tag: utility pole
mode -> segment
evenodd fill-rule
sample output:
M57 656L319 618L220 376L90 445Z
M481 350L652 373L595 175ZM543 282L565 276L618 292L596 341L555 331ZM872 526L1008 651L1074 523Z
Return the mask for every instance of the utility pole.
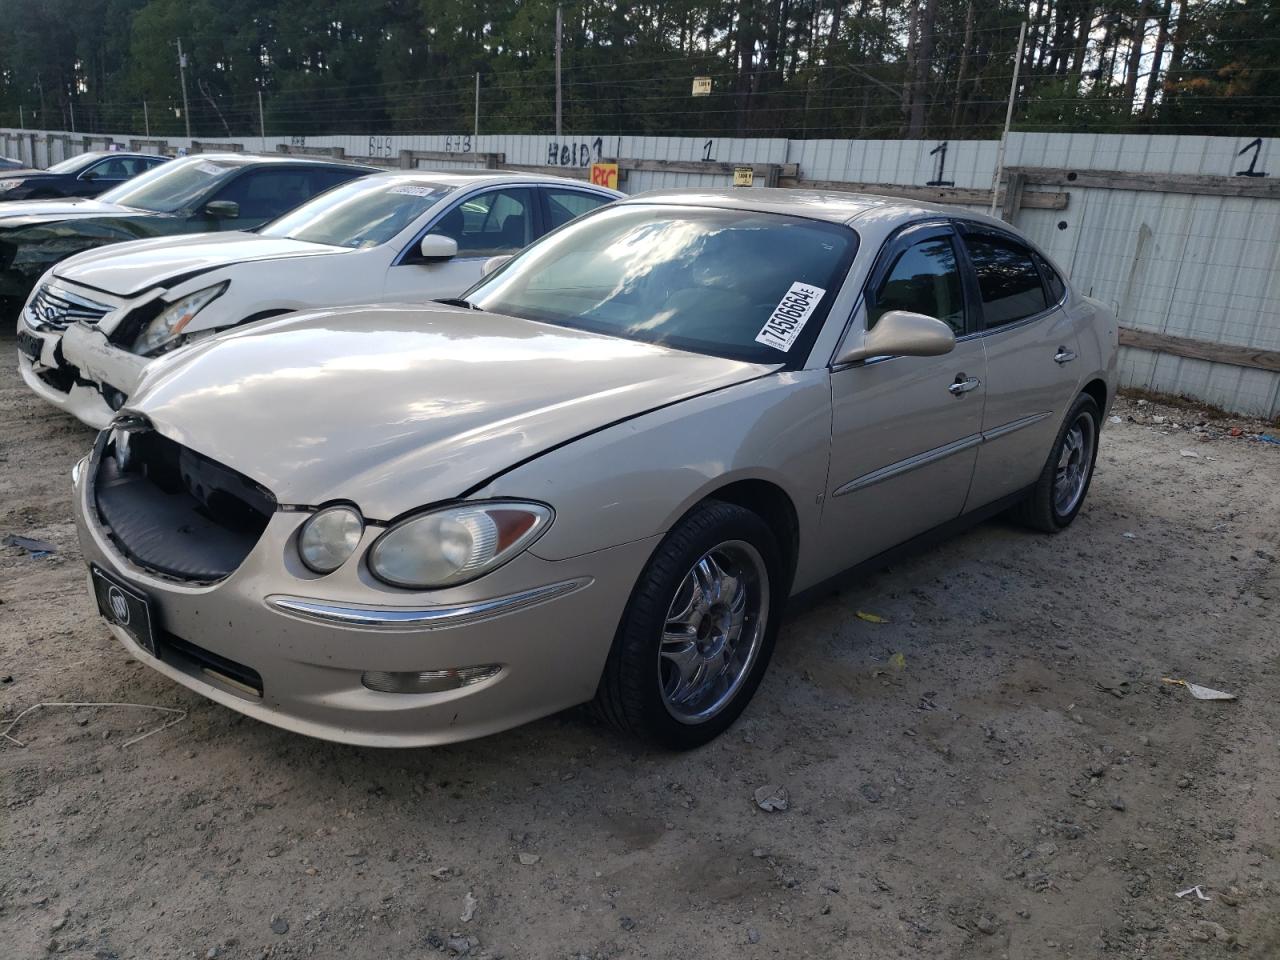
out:
M187 62L186 56L183 52L181 39L177 38L178 59L180 70L180 74L183 102L183 112L187 138L190 139L191 135L191 127L185 73Z
M262 140L262 148L265 152L266 147L265 142L265 123L263 106L262 93L261 88L257 92L257 98L259 111L260 127L260 136Z
M475 96L474 119L474 129L473 138L478 141L479 131L480 103L480 73L477 71L475 75ZM475 147L478 151L478 143Z
M562 136L562 97L561 74L562 39L562 11L559 4L556 9L555 63L555 98L556 104L555 117L556 135L558 139Z
M147 103L144 99L143 103L145 136L149 139L150 137L149 116Z
M19 129L25 129L25 121L23 107L20 103L19 108L20 120Z
M74 106L74 99L69 99L70 117L70 126L72 134L76 132L76 124Z
M1007 107L1006 117L1002 135L999 143L997 160L992 188L992 198L989 213L992 217L996 215L999 186L1003 171L1007 139L1009 135L1014 107L1021 61L1023 56L1027 24L1025 19L1021 25Z

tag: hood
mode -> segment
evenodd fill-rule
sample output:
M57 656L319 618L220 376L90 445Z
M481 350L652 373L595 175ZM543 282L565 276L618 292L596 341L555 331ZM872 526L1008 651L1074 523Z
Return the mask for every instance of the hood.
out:
M270 488L280 503L316 505L335 499L354 500L368 517L385 520L419 506L459 496L496 473L580 435L677 400L763 375L776 367L712 357L462 308L407 306L313 313L257 324L179 352L155 364L128 408L147 417L162 434L237 470Z
M96 248L73 256L55 267L55 276L120 296L131 296L177 277L188 278L200 273L246 261L341 254L348 249L281 238L270 238L244 232L229 232L217 234L198 234L189 236L151 238Z
M0 168L0 180L15 179L29 180L34 179L46 179L57 175L51 174L47 171L36 168L20 168L8 169Z
M66 198L46 200L21 200L0 202L0 229L16 228L41 223L92 217L153 217L163 215L88 198Z

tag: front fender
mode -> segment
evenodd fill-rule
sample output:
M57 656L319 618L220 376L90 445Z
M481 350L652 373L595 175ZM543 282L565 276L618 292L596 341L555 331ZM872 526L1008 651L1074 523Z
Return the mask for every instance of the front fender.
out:
M558 511L555 522L532 550L544 559L559 560L664 533L696 503L735 481L751 479L772 483L788 495L797 513L800 545L796 577L797 587L808 580L810 563L807 547L815 542L821 501L827 482L831 420L828 373L825 369L774 373L686 400L596 431L505 472L474 493L474 497L526 497L551 504Z

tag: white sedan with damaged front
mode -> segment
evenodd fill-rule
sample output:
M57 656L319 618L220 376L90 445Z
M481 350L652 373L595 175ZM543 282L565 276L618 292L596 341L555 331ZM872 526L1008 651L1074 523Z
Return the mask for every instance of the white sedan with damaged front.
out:
M391 301L421 302L457 296L479 280L488 259L514 254L540 236L579 215L624 196L616 191L563 178L519 173L406 171L373 175L339 186L255 231L147 239L85 252L57 264L35 287L18 321L19 333L41 349L19 356L24 381L41 397L94 427L104 427L135 389L147 365L156 358L233 327L312 307ZM60 343L50 351L43 342L60 335Z

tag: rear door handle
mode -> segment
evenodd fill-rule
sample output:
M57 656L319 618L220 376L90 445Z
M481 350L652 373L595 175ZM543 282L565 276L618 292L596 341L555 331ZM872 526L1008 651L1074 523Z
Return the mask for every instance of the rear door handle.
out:
M958 397L962 396L966 393L979 387L981 382L978 378L970 377L966 377L963 373L956 376L956 381L948 387L949 392Z
M1055 362L1061 365L1077 359L1077 354L1065 347L1059 347L1054 356Z

